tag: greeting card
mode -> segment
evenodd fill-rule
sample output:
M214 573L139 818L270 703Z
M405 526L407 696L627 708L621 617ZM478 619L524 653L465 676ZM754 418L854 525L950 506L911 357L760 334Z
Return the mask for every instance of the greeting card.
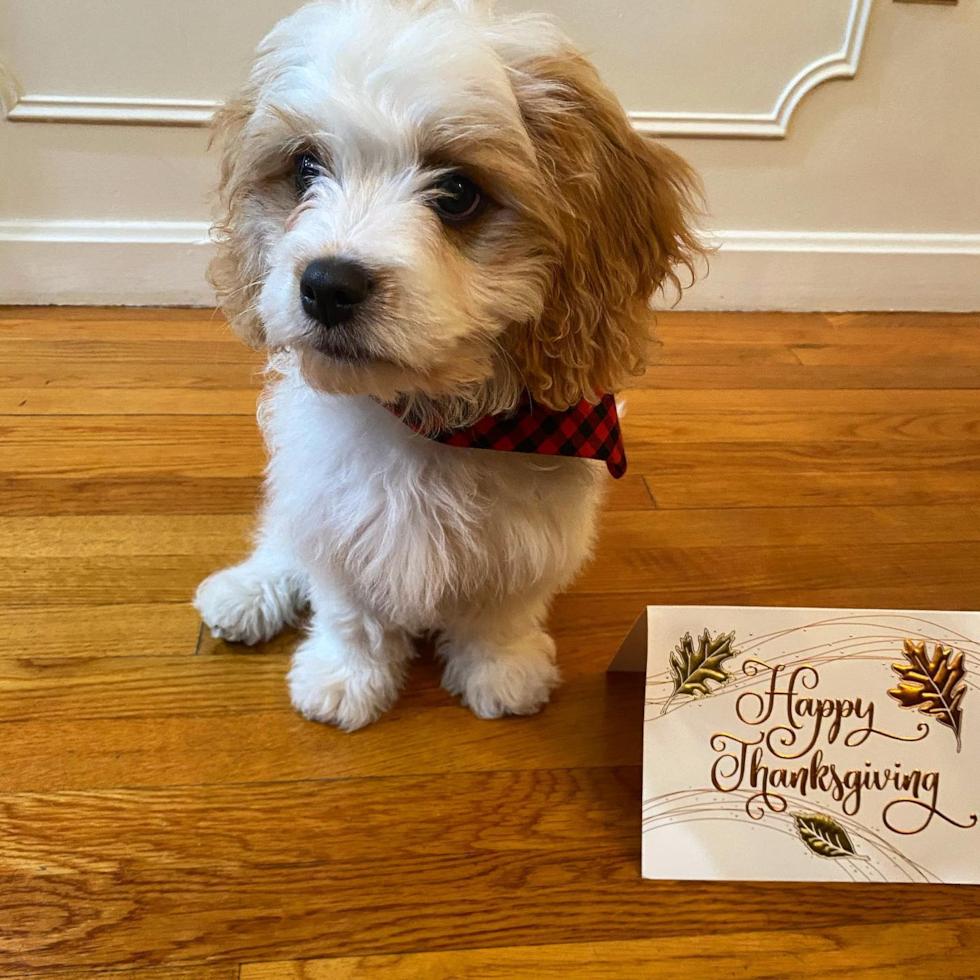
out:
M939 883L980 883L980 614L960 612L671 606L648 607L609 669L646 669L642 835L642 874L648 878Z

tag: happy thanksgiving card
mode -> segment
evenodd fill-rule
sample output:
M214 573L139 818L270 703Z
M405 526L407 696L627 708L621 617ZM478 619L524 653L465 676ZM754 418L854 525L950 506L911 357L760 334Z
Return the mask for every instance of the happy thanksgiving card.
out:
M865 882L980 883L980 614L906 611L713 607L649 607L631 637L634 657L645 647L647 676L644 730L643 875L654 878ZM629 640L611 669L629 669Z

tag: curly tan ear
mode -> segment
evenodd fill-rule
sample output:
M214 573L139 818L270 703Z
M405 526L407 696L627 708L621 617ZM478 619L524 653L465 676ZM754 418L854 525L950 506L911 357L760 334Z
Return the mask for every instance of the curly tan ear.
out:
M585 57L570 48L556 56L534 58L514 68L514 88L549 189L548 235L557 245L553 286L541 320L513 337L514 353L534 398L558 410L601 392L614 392L645 368L653 317L649 304L654 292L669 283L680 289L676 267L685 267L693 278L702 250L694 229L700 198L700 181L692 169L673 152L644 138L634 130L620 104Z
M255 309L262 278L261 254L256 227L258 217L252 195L252 161L247 157L243 140L244 129L254 110L254 99L247 94L223 105L215 114L211 143L220 149L220 176L217 191L218 214L212 226L212 236L218 251L208 267L208 278L215 290L219 304L236 333L250 346L259 347L265 343L265 331Z

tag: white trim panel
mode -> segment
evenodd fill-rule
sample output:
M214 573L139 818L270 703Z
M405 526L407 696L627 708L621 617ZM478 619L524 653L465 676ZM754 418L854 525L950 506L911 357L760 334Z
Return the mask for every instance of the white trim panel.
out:
M980 234L927 234L860 232L802 232L734 230L715 233L718 250L711 258L709 275L685 295L678 308L724 310L911 310L980 311ZM0 220L0 304L212 305L213 295L203 276L211 249L205 222L30 221Z
M852 78L856 75L873 0L853 0L840 49L807 65L788 83L769 113L719 113L630 111L630 118L639 131L660 136L780 139L787 136L790 119L803 97L827 80ZM13 90L8 96L7 117L12 122L24 122L196 126L207 126L219 103L212 100L104 97L48 94L19 95Z
M218 103L212 100L185 100L179 99L100 97L56 95L26 95L19 98L8 112L7 119L13 122L28 122L192 126L205 126L209 124Z
M203 277L211 249L206 222L134 221L63 221L0 220L0 303L16 304L105 305L212 305L215 297Z

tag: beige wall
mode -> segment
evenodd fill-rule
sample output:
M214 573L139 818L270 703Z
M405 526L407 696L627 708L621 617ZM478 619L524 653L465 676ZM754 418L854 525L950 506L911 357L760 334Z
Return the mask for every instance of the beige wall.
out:
M502 0L501 7L552 10L593 56L641 127L660 132L705 175L710 213L707 223L724 244L711 277L689 297L694 306L977 308L980 304L980 5L964 0L956 7L856 0L655 0ZM168 0L101 0L7 0L0 8L0 64L5 68L8 116L0 127L0 300L96 298L105 301L207 301L200 274L205 257L201 239L214 163L206 154L204 121L213 102L233 90L244 75L251 47L276 18L295 6L286 0ZM62 295L34 271L39 255L63 255L69 280ZM116 264L113 280L102 282L107 264ZM860 29L870 8L866 36Z

